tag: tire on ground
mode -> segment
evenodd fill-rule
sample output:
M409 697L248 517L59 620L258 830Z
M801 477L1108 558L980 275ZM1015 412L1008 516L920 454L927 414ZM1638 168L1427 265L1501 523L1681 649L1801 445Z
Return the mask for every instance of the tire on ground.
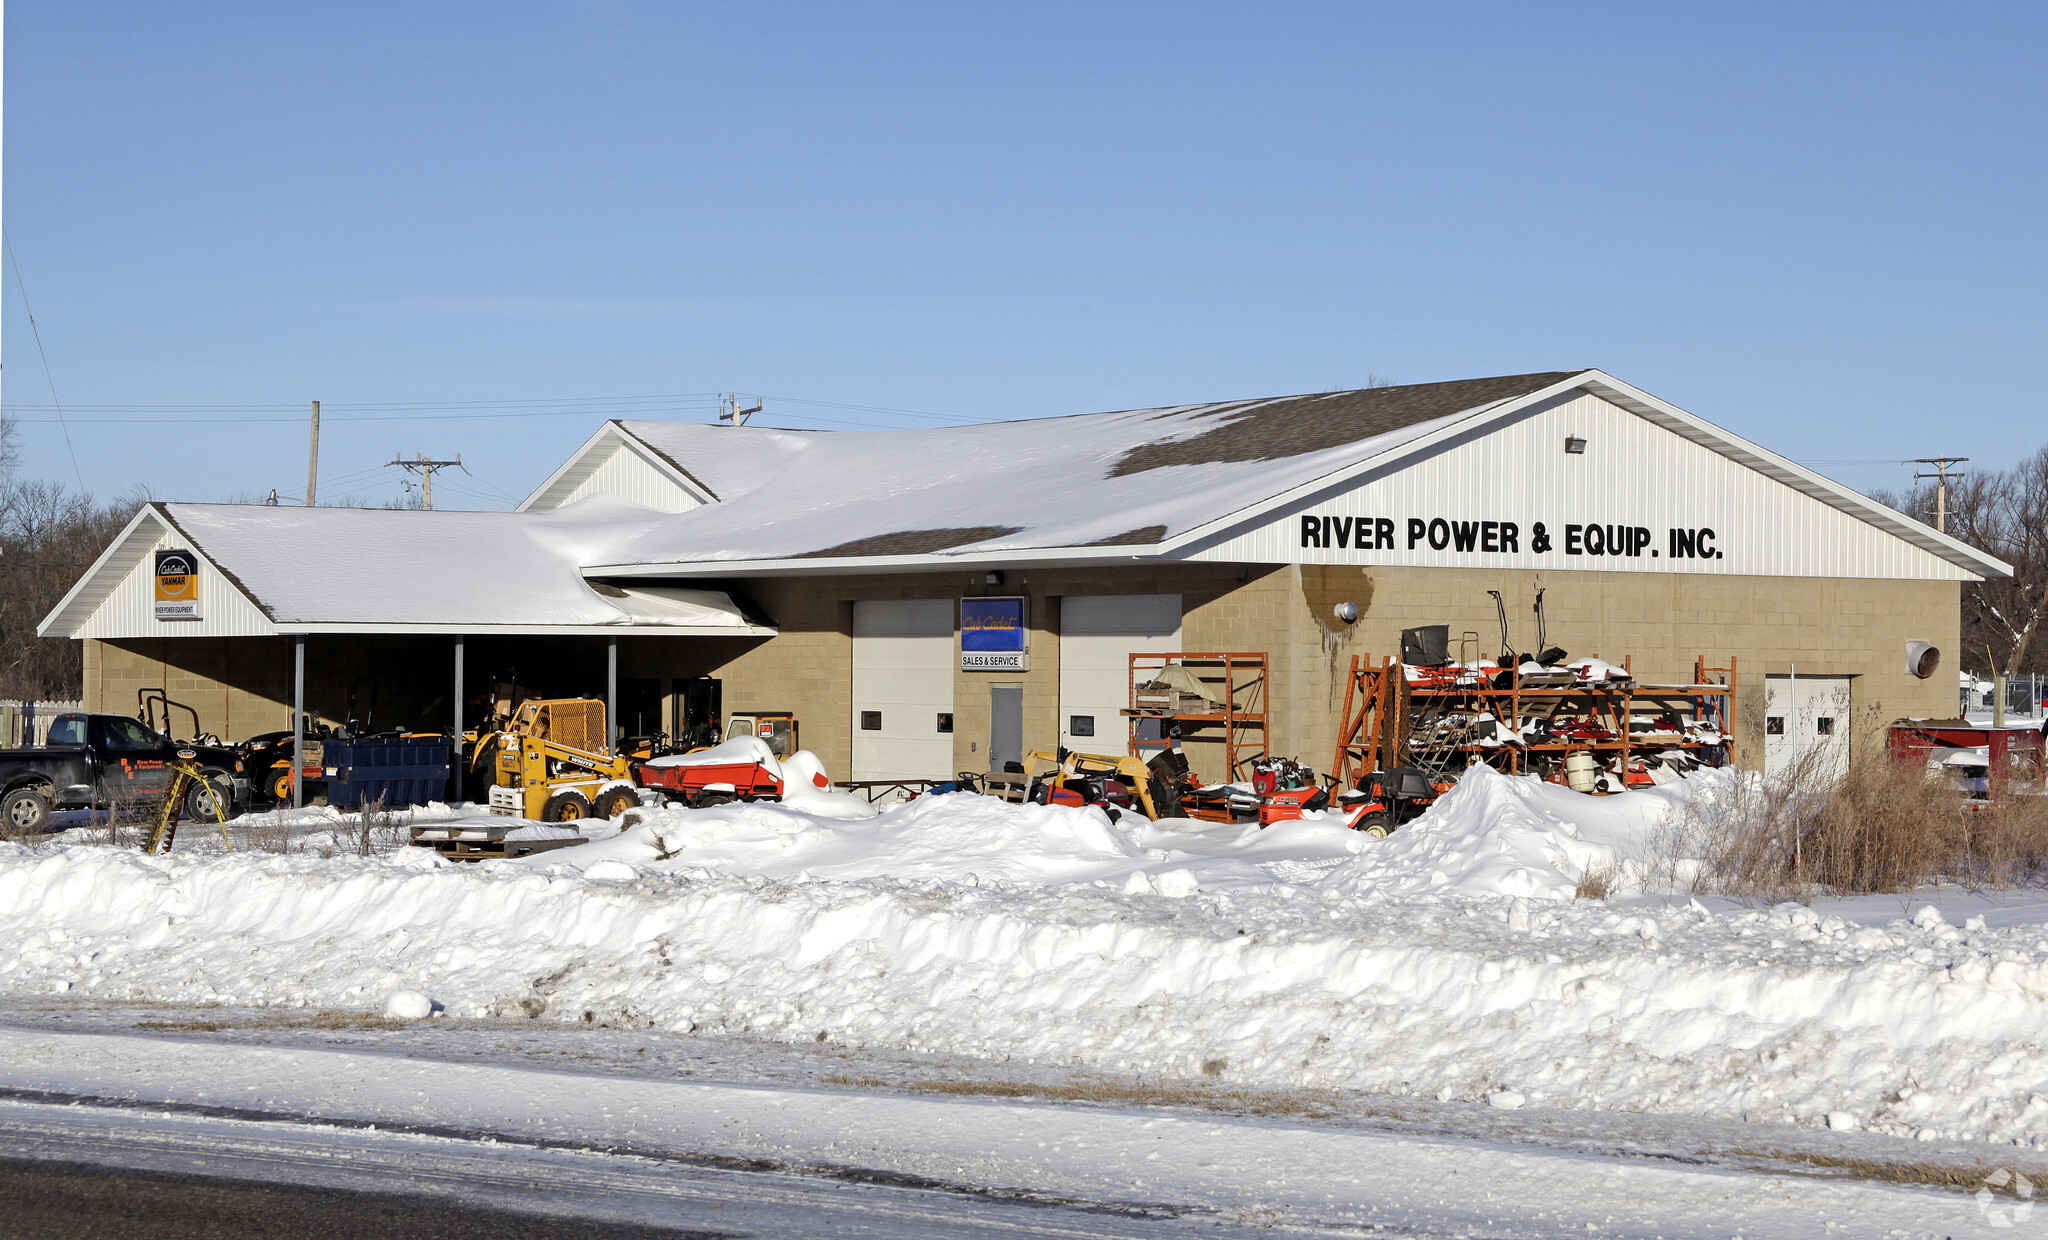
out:
M572 790L567 790L551 795L544 804L540 820L547 822L566 822L586 819L591 816L592 808L590 800L582 793Z
M0 798L0 826L10 834L23 835L39 833L47 829L51 812L51 801L35 786L16 788Z
M638 807L639 799L635 790L630 788L618 787L600 792L593 804L593 813L595 817L606 819L615 818L629 810Z

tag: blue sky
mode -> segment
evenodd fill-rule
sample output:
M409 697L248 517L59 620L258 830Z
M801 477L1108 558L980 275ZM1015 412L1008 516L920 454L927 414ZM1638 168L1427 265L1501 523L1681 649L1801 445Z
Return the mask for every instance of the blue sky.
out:
M708 419L706 399L496 408L477 403L741 392L767 394L767 421L788 426L900 425L1019 417L1594 365L1801 461L1860 462L1951 453L2003 465L2047 440L2042 151L2048 8L2038 5L1562 5L128 4L17 0L6 9L5 221L88 486L198 500L304 488L306 400L324 401L322 499L397 496L393 454L462 455L476 477L443 476L442 506L506 506L614 412ZM5 393L34 474L75 474L11 271L4 306ZM1824 464L1823 470L1866 489L1905 480L1895 464Z

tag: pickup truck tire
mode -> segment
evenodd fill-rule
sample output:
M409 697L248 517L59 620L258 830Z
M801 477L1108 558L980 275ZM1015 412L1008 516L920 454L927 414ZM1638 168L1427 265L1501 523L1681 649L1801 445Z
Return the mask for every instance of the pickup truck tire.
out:
M591 816L591 803L582 793L571 790L556 793L549 797L543 806L541 820L547 822L564 822L585 820Z
M51 800L33 786L13 789L0 799L0 823L10 835L40 834L47 829L51 812Z
M232 805L233 799L232 786L227 777L217 772L208 772L205 782L195 781L187 791L181 815L187 822L211 824L233 815ZM221 810L221 819L216 819L214 805L216 800Z

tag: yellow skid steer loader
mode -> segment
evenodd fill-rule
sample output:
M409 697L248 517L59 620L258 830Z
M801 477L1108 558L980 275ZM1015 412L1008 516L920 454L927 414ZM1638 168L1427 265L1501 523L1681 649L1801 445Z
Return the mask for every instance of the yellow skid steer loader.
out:
M611 818L639 803L630 760L609 746L605 702L586 699L539 699L522 702L495 735L495 780L488 794L491 813L550 822L568 822L590 817Z

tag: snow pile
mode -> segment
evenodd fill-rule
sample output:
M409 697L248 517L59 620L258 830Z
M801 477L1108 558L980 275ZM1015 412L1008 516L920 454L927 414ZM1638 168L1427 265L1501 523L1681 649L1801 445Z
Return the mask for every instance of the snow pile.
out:
M1683 796L1716 793L1713 781L1597 799L1476 769L1429 814L1382 843L1324 821L1208 828L959 795L928 796L868 818L843 820L772 802L656 812L587 826L592 842L515 861L453 866L422 847L373 858L188 851L157 857L102 846L0 847L0 991L418 1013L422 997L451 1017L532 1017L1047 1061L1101 1070L1524 1105L1670 1111L2048 1145L2048 926L1952 927L1934 910L1868 927L1799 906L1716 913L1699 905L1630 909L1568 898L1579 873L1617 860Z
M1569 899L1588 868L1613 868L1614 848L1580 839L1576 823L1545 803L1542 793L1553 786L1499 774L1485 764L1469 767L1458 783L1422 817L1403 827L1378 847L1364 851L1323 880L1330 888L1347 893L1397 895L1441 891L1486 892L1511 896ZM1580 809L1592 799L1565 791L1577 804L1563 808Z

